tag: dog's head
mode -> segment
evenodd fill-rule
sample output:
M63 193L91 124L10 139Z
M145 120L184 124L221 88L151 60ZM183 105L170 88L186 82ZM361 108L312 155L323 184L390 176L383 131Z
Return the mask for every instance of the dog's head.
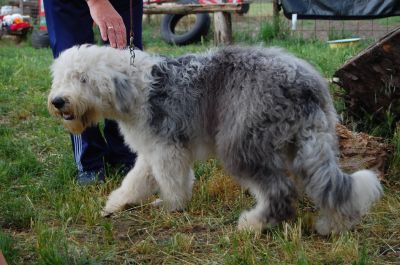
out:
M51 90L48 97L48 108L50 113L57 117L62 118L65 127L72 133L79 134L86 128L98 123L103 118L108 118L115 119L117 114L123 112L129 112L135 98L135 89L132 85L128 71L129 69L129 57L124 50L117 50L110 47L86 46L75 46L63 52L54 62L51 68L53 80Z

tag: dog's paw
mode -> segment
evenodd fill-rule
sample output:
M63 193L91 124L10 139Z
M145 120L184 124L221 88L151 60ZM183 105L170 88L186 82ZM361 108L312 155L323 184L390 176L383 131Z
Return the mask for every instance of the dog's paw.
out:
M152 201L150 205L154 207L162 207L163 203L163 200L161 199L157 199L153 201Z
M110 217L115 213L121 211L124 207L126 205L122 205L116 206L118 205L113 205L107 202L105 207L102 209L100 213L102 217Z
M101 216L102 217L107 218L112 216L113 214L113 212L109 212L105 210L101 210L100 214Z
M332 231L332 224L330 220L325 216L320 216L316 221L314 227L316 231L319 235L325 236L329 235Z
M241 215L238 222L238 230L242 231L246 230L254 232L259 235L263 230L264 228L264 224L260 218L252 211L246 211L241 214Z
M351 218L342 215L335 212L322 212L316 221L314 226L316 231L319 235L326 236L330 235L331 234L337 234L350 230L357 222L358 224L359 219L354 216Z
M186 205L187 205L186 201L178 200L180 201L172 200L174 201L163 199L157 202L158 205L162 206L163 209L169 212L182 212L186 209Z
M129 205L129 201L127 201L127 197L123 189L118 189L116 190L115 190L110 194L105 206L101 213L102 217L110 216L114 213L119 211L123 209L128 203Z

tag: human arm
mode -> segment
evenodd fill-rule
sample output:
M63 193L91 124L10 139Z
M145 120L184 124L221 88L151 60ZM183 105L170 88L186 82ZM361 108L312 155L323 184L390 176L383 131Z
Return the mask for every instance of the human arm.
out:
M109 40L111 47L116 48L124 48L127 42L126 37L126 28L121 17L108 0L86 0L89 7L91 16L96 24L99 26L102 39L105 41Z

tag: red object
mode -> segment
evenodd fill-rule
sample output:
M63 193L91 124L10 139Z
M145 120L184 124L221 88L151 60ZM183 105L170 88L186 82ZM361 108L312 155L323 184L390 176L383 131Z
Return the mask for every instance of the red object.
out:
M45 13L44 9L43 0L38 0L39 16L39 31L47 31L47 27L45 17Z
M13 24L9 26L9 30L14 31L21 30L26 28L30 28L30 24L26 22L21 22L23 23Z

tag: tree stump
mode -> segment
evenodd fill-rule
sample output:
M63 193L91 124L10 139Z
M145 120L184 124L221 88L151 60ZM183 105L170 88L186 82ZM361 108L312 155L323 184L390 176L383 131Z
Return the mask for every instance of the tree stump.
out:
M364 133L356 133L349 130L343 125L337 124L336 130L339 142L341 168L349 174L361 169L369 169L375 171L381 179L383 179L386 171L388 158L391 151L390 146L386 143L384 138L371 136Z
M359 119L365 117L366 112L370 117L374 117L378 121L382 121L386 118L388 111L392 114L395 121L400 120L400 28L397 28L344 64L334 75L334 81L345 90L344 98L349 115Z

